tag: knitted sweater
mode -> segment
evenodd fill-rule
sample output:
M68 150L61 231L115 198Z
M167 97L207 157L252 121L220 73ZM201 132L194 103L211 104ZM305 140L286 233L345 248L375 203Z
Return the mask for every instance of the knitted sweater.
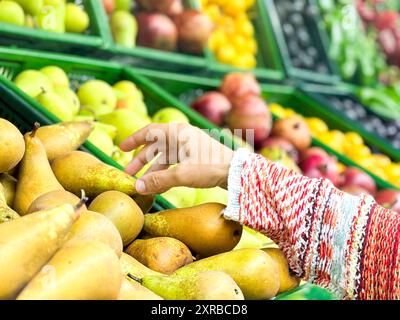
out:
M224 216L265 234L275 242L283 251L288 259L290 267L297 276L324 287L342 299L400 299L400 215L378 206L371 196L363 195L358 197L347 194L335 188L327 179L311 179L297 174L256 154L252 154L241 148L235 154L231 164L228 182L229 202L224 212Z

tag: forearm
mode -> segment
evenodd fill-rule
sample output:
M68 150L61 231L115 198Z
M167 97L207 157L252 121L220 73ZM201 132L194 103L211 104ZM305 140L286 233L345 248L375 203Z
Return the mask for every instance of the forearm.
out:
M236 153L231 166L228 184L229 188L229 203L225 212L225 216L264 233L277 243L287 255L291 269L300 277L329 289L339 297L348 299L389 298L399 297L399 271L399 247L398 243L400 222L399 216L377 206L372 198L367 196L355 197L337 190L329 181L320 179L310 179L296 174L281 166L268 161L261 156L240 151ZM386 288L382 294L382 286ZM389 260L393 262L388 267Z

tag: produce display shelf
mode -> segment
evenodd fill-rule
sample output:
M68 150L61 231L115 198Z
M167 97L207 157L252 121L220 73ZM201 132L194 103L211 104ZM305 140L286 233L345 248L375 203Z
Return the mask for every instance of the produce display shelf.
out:
M286 107L289 107L303 116L318 117L325 121L331 129L344 130L341 122L337 119L333 113L318 102L300 90L289 86L274 84L263 84L262 89L263 95L268 102L273 102L281 104ZM182 101L181 110L187 109L193 111L189 106L195 98L207 91L214 90L220 86L221 82L217 79L209 79L185 75L171 74L162 72L147 70L138 70L140 74L160 85L167 91ZM339 161L345 165L359 168L368 173L375 181L379 189L399 189L365 169L346 156L335 151L314 137L313 145L321 147L336 157ZM216 126L198 114L197 117L203 118L202 125L198 126L202 128L213 128ZM355 130L352 128L345 131Z
M341 100L346 99L362 105L354 94L354 87L346 84L339 85L335 87L310 84L304 84L300 86L300 90L302 91L318 102L321 106L321 112L327 113L332 121L338 124L338 129L345 131L356 131L363 137L367 144L384 153L396 161L400 161L400 149L395 148L391 142L381 137L375 132L367 130L363 122L352 120L341 111L335 108L332 103L332 99L337 99ZM374 114L368 111L368 107L364 107L367 113Z
M317 83L329 83L333 84L339 81L338 70L336 64L332 62L328 55L328 36L323 28L320 13L317 5L314 0L306 0L299 2L302 6L294 5L292 1L288 0L263 0L268 16L268 20L271 24L276 41L278 45L286 74L286 76L298 81L307 81ZM283 20L284 10L292 10L286 21ZM306 52L309 58L300 59L300 51ZM293 39L303 39L301 44L294 43ZM306 28L302 30L303 37L299 36L300 28ZM310 57L315 61L313 66L310 62ZM309 7L306 11L305 6ZM291 35L292 39L288 39Z
M90 52L94 52L104 45L101 27L97 20L98 0L85 0L83 3L84 7L90 18L90 25L87 34L59 33L8 24L0 22L0 45L10 47L17 47L31 49L70 53L77 54L85 54ZM73 2L72 0L67 2Z

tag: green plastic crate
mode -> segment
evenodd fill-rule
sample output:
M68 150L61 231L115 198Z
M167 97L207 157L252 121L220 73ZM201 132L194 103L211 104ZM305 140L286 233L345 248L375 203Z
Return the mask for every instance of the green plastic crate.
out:
M335 296L328 291L318 286L311 284L307 283L287 292L280 294L272 300L338 300Z
M39 50L46 50L50 51L71 53L78 54L82 54L95 51L104 45L102 37L101 27L98 23L97 18L97 4L100 0L83 0L84 7L90 18L90 26L88 32L85 34L80 34L66 33L62 34L53 32L46 31L39 29L34 29L12 25L13 24L0 23L0 45L10 47L18 47ZM70 2L75 2L71 0Z
M318 52L321 56L321 60L328 69L328 73L324 74L303 68L296 68L293 64L290 56L287 42L285 38L282 26L275 3L278 1L283 3L286 2L290 5L292 5L290 0L262 0L269 18L267 21L271 23L270 27L273 29L273 33L275 36L275 40L278 44L286 75L288 77L298 81L304 81L318 83L335 83L339 81L338 71L337 67L329 57L327 52L328 44L328 37L323 27L322 21L319 11L315 12L315 16L308 19L308 23L307 26L313 42ZM314 0L307 0L305 1L318 8Z
M275 84L264 84L262 87L263 96L270 102L275 102L287 107L291 108L300 114L309 117L318 117L325 121L331 129L343 130L342 123L334 115L317 101L313 99L303 92L292 87ZM195 98L207 91L214 90L220 86L220 80L214 79L201 78L185 75L171 74L162 72L147 70L138 70L140 74L162 86L167 91L179 99L182 103L183 107L193 111L189 106ZM366 172L376 181L377 185L380 189L399 189L385 181L358 165L352 160L328 147L317 139L313 139L313 144L326 150L331 154L337 157L339 161L346 165L359 168ZM199 127L206 128L211 128L216 127L203 117L199 115L197 117L203 118L203 124Z

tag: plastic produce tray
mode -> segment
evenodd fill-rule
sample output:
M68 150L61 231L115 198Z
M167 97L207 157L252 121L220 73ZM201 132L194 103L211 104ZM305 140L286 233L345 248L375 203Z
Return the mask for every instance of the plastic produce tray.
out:
M314 0L263 0L275 37L279 47L282 60L287 76L298 80L302 80L319 83L336 83L339 79L337 67L328 56L328 37L322 26L322 21L318 6Z
M11 47L17 47L40 50L45 50L78 54L93 52L103 46L102 32L101 27L97 20L97 13L99 0L83 0L82 2L90 18L90 27L86 34L80 34L66 33L62 34L38 29L33 29L26 27L22 27L4 23L0 23L0 45ZM71 2L75 1L67 1Z
M337 129L347 131L353 131L355 127L347 128L343 127L341 120L336 117L332 112L319 102L300 90L287 86L272 84L263 84L262 89L263 95L268 102L275 102L291 108L300 114L312 117L318 117L325 121L331 129ZM155 82L159 84L166 90L179 99L183 103L182 107L192 110L189 106L195 98L203 94L204 92L214 90L220 86L220 80L195 77L186 75L182 75L146 70L141 70L140 73ZM348 166L357 167L368 173L375 181L380 189L398 189L388 182L383 180L357 164L352 160L345 156L333 150L317 139L313 139L313 144L326 150L331 154L337 157L339 161ZM199 127L209 128L216 127L198 113L197 117L203 118L203 124Z
M335 87L307 84L301 85L301 90L320 103L325 112L330 114L330 118L334 121L338 123L339 129L346 131L357 131L369 145L386 154L396 161L400 161L400 148L385 138L386 135L390 133L390 126L395 131L390 134L397 138L400 146L400 121L386 121L375 114L362 104L354 94L351 86L344 85Z

